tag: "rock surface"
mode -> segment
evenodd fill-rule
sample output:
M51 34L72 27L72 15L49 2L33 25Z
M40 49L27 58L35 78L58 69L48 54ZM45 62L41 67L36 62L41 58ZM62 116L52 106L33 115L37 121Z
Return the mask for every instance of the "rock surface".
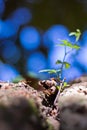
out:
M46 109L48 112L48 108L44 106L43 106L42 102L44 95L44 93L43 92L39 92L31 87L27 84L23 82L20 82L16 84L12 83L2 82L0 82L0 129L3 130L58 130L59 124L55 119L50 116L46 118Z
M54 106L54 110L51 106L45 106L43 103L44 99L46 98L44 92L42 91L38 91L31 87L23 81L23 82L16 83L0 82L0 129L3 130L87 130L87 83L85 79L83 82L74 82L74 84L72 83L70 87L65 89L61 93L57 103L59 109L57 111Z
M59 101L60 111L60 130L87 130L87 82L82 82L74 84L69 88L65 89L61 94Z

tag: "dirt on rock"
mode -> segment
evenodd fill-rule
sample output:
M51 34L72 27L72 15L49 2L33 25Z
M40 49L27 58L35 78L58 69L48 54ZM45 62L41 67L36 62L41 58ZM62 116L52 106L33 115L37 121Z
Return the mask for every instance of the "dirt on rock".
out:
M62 92L59 100L60 114L60 130L87 130L87 82L79 82L81 83L76 83L71 86L71 87L66 89Z
M30 86L29 84L23 81L17 83L13 83L5 82L0 81L0 129L3 130L87 130L87 83L86 81L82 82L75 82L70 85L69 88L65 88L60 94L56 103L54 105L55 100L58 90L54 89L56 84L53 80L46 80L38 82L40 83L39 84L42 88L44 84L45 89L39 91Z
M43 91L38 91L31 87L23 81L23 82L16 83L0 82L0 129L3 130L58 130L59 126L59 121L55 118L57 113L57 112L50 107L43 104L43 100L45 99L45 93L44 95Z

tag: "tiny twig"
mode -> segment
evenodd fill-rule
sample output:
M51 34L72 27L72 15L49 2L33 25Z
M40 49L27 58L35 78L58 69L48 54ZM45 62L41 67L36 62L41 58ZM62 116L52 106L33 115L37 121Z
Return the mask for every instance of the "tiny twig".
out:
M59 90L54 101L54 106L55 106L57 101L58 101L62 87L65 80L64 78L60 84Z
M66 55L73 51L73 49L72 49L68 51L67 50Z
M66 45L65 47L65 52L62 63L61 68L61 74L60 79L62 76L62 74L64 63L67 53L66 52Z

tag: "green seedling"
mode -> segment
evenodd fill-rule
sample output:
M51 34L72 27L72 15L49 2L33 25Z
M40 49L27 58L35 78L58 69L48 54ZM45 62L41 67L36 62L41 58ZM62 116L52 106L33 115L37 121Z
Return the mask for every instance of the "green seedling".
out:
M79 40L81 33L79 29L77 29L76 32L72 32L68 35L71 36L75 36L75 43L74 44L67 40L60 40L60 44L57 44L57 46L61 46L64 47L64 52L65 50L64 55L64 56L62 61L58 59L55 63L55 64L60 65L62 66L58 69L49 69L41 70L38 72L48 72L50 74L54 74L58 77L56 78L60 78L61 80L63 70L64 68L67 69L71 67L69 66L71 66L69 62L66 61L66 58L68 54L74 50L79 50L80 48L79 44L78 46L77 43ZM68 51L67 52L67 47L71 49Z
M75 43L74 44L66 39L62 40L60 40L60 44L57 44L57 46L65 47L64 48L64 56L62 61L58 59L55 63L55 64L60 65L60 68L58 69L48 69L38 71L40 72L48 72L50 74L55 74L57 79L58 79L58 83L60 80L60 84L57 86L56 86L58 90L58 93L56 97L57 99L60 94L61 90L65 88L66 86L70 86L66 83L68 82L65 82L65 78L62 79L62 74L64 69L67 69L71 67L69 66L71 66L69 62L66 61L66 58L68 54L70 54L73 50L77 50L76 51L80 49L80 47L81 46L77 45L78 40L79 41L81 33L79 29L77 29L76 32L71 32L69 35L70 37L73 36L75 37ZM67 48L69 48L69 51L67 51ZM55 101L53 102L56 102L56 98Z

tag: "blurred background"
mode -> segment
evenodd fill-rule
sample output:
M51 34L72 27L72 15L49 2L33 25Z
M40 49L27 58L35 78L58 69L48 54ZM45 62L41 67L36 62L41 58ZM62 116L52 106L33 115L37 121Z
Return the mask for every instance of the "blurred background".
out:
M39 70L46 69L57 68L57 65L55 65L55 61L58 59L62 60L64 55L64 49L61 47L56 47L56 44L59 43L59 39L70 39L68 35L71 32L76 31L76 29L80 29L82 33L79 43L78 43L81 47L81 49L77 52L73 52L68 56L66 60L70 62L71 66L71 68L67 70L64 70L63 75L63 76L67 78L67 82L75 78L87 73L87 55L86 57L87 51L87 0L33 0L0 0L0 80L7 81L11 81L17 77L20 76L24 77L28 76L30 77L32 76L41 79L45 79L49 77L50 76L46 73L39 73L38 74ZM70 40L74 42L73 38Z

